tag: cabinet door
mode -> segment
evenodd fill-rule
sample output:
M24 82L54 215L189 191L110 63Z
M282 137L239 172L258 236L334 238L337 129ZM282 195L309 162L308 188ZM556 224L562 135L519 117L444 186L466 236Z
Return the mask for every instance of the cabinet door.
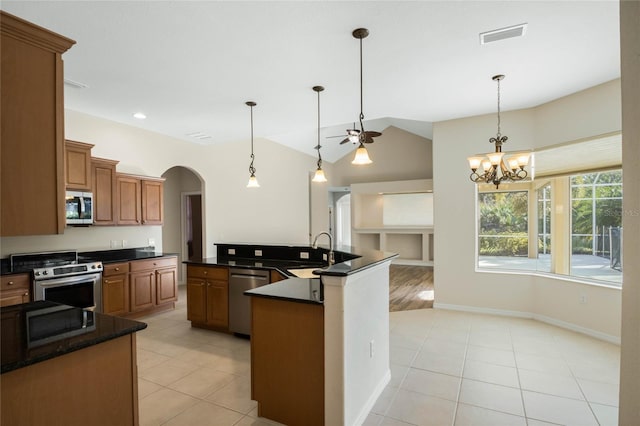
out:
M7 306L30 302L30 287L31 283L29 274L11 274L2 276L0 280L0 306Z
M141 225L141 184L139 179L127 176L117 175L117 202L118 208L117 223L120 225Z
M6 292L0 292L0 307L15 305L29 302L29 292L24 290L20 291Z
M120 274L103 278L103 293L102 297L103 307L103 313L114 315L123 315L129 312L129 287L128 276L125 274Z
M222 327L228 327L228 281L214 280L209 280L207 283L206 295L207 293L207 324Z
M91 167L94 210L94 225L113 225L117 222L116 217L116 197L117 193L116 186L116 168L117 161L98 159L92 159Z
M195 278L189 277L187 280L187 319L192 322L204 324L207 320L207 312L206 281L200 278Z
M67 189L90 191L91 187L91 150L94 145L68 140L65 143L65 180Z
M161 181L141 180L142 194L142 225L163 225L163 182Z
M169 302L177 301L177 268L169 268L165 269L156 270L156 302L158 305Z
M131 312L135 312L151 308L155 305L155 271L142 271L144 272L130 273L130 298Z

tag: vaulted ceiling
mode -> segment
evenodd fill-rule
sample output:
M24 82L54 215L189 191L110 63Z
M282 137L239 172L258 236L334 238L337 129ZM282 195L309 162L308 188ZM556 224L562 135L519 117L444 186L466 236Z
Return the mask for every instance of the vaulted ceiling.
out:
M371 34L363 40L363 68L365 129L383 131L389 124L431 138L431 122L461 117L496 112L496 87L490 76L506 74L502 87L502 109L506 110L530 107L619 77L618 1L351 1L228 2L218 1L2 1L1 9L78 41L64 56L66 79L84 84L85 88L65 86L65 108L136 126L192 142L206 144L247 142L250 134L250 112L244 101L255 100L254 123L256 138L267 138L314 156L317 139L317 96L311 87L321 84L321 140L324 158L333 162L355 148L352 144L339 145L340 138L325 138L343 134L359 116L359 43L351 34L355 28L367 27ZM527 22L525 36L483 45L479 43L479 33ZM132 117L138 110L148 115L143 122ZM196 132L210 137L200 139L190 135Z

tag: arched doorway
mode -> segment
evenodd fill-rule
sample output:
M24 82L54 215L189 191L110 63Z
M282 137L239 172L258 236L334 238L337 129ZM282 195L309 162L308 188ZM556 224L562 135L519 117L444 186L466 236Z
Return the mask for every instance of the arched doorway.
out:
M201 177L191 169L181 166L176 166L165 171L161 176L165 178L164 187L164 222L162 230L163 250L168 253L177 253L180 261L203 258L204 248L204 184ZM186 266L181 264L178 275L178 279L181 284L186 281Z

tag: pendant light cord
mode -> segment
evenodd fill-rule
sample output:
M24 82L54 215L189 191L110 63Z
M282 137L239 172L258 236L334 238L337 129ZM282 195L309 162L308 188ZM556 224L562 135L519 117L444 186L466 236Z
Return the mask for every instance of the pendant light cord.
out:
M253 118L253 105L250 105L251 129L251 162L249 168L250 173L252 176L255 174L256 170L254 167L254 145Z
M318 90L317 93L317 97L318 109L317 114L318 122L317 143L318 159L318 163L317 161L318 168L321 168L322 162L322 160L320 150L321 147L320 142L320 90Z
M500 79L497 79L497 139L500 139L501 135L501 131L500 106Z
M364 133L363 120L364 120L363 107L363 65L362 42L362 38L359 39L360 45L360 107L361 105L360 111L360 115L359 117L361 128L362 133Z

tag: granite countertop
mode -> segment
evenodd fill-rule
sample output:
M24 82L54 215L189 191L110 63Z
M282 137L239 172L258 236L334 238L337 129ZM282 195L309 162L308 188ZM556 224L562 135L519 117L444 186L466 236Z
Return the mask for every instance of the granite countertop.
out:
M38 301L29 303L0 308L1 322L1 370L2 374L113 339L145 329L147 325L142 322L88 311L47 301ZM86 311L86 327L82 328L83 315Z
M244 294L257 297L271 298L305 303L318 304L323 304L324 301L323 286L319 278L308 279L298 278L291 278L267 285L261 286L251 290L245 291Z
M96 261L100 261L104 264L124 262L137 260L141 260L169 256L177 256L177 253L170 253L156 252L154 248L137 248L127 249L109 250L85 252L78 253L78 258L80 262Z

